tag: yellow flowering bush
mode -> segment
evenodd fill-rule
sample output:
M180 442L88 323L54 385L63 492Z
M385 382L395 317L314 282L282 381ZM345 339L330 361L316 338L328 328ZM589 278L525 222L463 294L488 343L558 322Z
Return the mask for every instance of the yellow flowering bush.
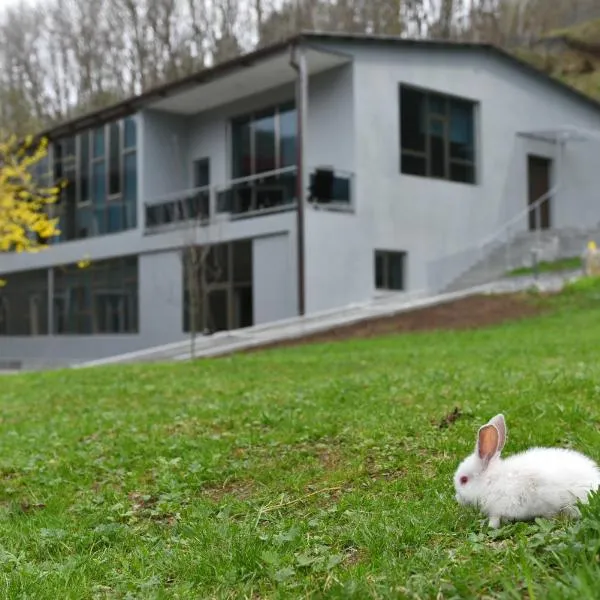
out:
M5 142L0 142L0 252L36 252L47 248L47 240L59 234L58 219L52 218L50 206L58 200L60 195L60 185L43 186L34 176L35 166L47 156L48 144L46 139L36 142L30 137L22 143L14 137Z

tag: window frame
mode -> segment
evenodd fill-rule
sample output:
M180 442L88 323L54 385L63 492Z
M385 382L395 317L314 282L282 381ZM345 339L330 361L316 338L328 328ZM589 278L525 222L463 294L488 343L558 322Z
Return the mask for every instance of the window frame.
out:
M259 176L265 174L271 173L274 171L256 171L256 139L254 123L262 117L263 118L271 112L274 119L274 130L275 146L274 150L275 164L274 172L291 167L282 165L281 138L281 115L292 110L297 111L296 102L292 99L267 105L263 105L252 110L231 116L228 120L228 132L229 146L228 150L229 166L228 171L230 180L242 179ZM234 135L236 123L247 123L249 124L250 134L250 143L251 171L250 175L235 177L234 174L235 163L234 154ZM300 134L296 131L296 138ZM296 155L296 165L298 158Z
M51 335L137 335L140 331L139 286L140 278L139 255L133 254L98 261L85 269L79 269L76 263L53 268L52 318ZM107 295L118 297L129 307L123 313L123 326L117 331L103 331L100 325L101 299ZM75 302L73 292L83 290L86 302L83 306ZM86 327L80 327L81 323L87 323ZM105 273L110 273L108 280ZM58 274L59 268L62 273Z
M399 166L400 175L418 177L443 181L456 184L471 185L478 185L480 177L478 145L479 117L480 101L464 96L460 96L408 83L400 82L398 86ZM404 90L422 95L425 124L425 147L423 151L403 147L402 126L403 117L402 94ZM450 152L450 143L451 117L453 102L470 105L471 111L471 122L473 133L472 152L473 156L472 160L452 158ZM444 146L444 175L440 176L432 174L430 122L435 120L442 122L444 130L443 138ZM421 159L425 160L425 174L406 172L403 167L403 156ZM451 178L451 165L458 165L472 168L473 177L471 181L467 181ZM432 96L436 96L444 101L445 114L441 114L431 111L430 102Z
M47 172L55 180L57 166L61 167L61 176L64 176L64 167L68 162L62 154L63 145L67 139L73 138L75 153L71 167L71 172L74 176L74 204L71 208L74 218L73 232L68 232L62 225L69 212L63 191L61 202L49 207L49 215L61 218L61 234L50 239L49 243L54 244L113 234L135 229L137 225L137 205L139 193L139 165L137 159L139 136L139 123L135 113L128 116L86 129L74 135L58 138L49 145L47 156ZM119 192L110 194L110 151L111 133L114 129L118 131L118 146ZM126 178L125 169L126 159L133 156L135 165L135 198L126 198ZM104 196L102 202L95 203L94 170L101 162L104 166ZM84 140L87 140L87 160L88 190L87 199L82 198L82 151ZM110 222L111 211L120 211L118 226L111 229ZM96 154L97 133L102 133L102 152ZM130 133L130 145L126 145L126 126L129 121L133 129ZM80 235L81 230L78 226L83 222L88 222L85 235ZM103 227L99 227L99 213L104 221ZM86 218L88 211L92 214ZM60 145L60 151L55 150Z
M402 292L406 291L407 276L408 252L404 250L395 250L383 248L374 248L373 260L374 276L373 278L375 290L380 291ZM389 260L391 256L399 256L401 259L402 270L401 275L401 288L390 287L389 266ZM383 277L384 281L383 286L378 286L377 281L377 260L379 256L383 262Z

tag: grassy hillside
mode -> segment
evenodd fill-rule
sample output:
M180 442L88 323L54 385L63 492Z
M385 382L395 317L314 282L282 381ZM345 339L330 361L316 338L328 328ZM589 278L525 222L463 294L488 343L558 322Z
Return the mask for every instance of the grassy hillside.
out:
M600 460L600 361L600 288L586 284L552 300L530 299L552 309L546 316L481 331L424 333L323 346L310 346L194 363L116 367L2 377L0 400L0 598L69 598L492 598L597 599L600 498L580 523L546 521L513 524L491 533L480 515L455 504L451 478L459 460L473 449L476 428L499 410L505 412L509 428L508 454L534 444L558 444L582 449Z

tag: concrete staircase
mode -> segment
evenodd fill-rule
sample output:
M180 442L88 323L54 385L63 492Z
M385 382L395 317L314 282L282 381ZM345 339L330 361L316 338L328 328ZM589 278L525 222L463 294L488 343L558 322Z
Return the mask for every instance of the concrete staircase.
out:
M524 267L531 267L533 263L533 253L537 251L538 261L553 261L561 259L581 256L588 242L593 239L600 246L600 229L580 229L565 228L535 232L525 231L517 234L504 244L497 244L487 250L482 249L483 257L457 277L448 285L442 291L451 292L476 286L504 278L509 270Z

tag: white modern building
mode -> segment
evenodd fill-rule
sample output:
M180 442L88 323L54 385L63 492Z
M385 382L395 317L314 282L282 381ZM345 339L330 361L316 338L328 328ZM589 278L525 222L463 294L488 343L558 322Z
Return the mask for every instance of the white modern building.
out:
M476 263L489 242L539 226L543 229L595 226L600 219L598 159L589 132L600 130L600 105L496 48L483 45L409 41L395 38L305 33L43 132L52 142L48 169L71 182L59 206L62 234L45 253L0 256L0 275L9 283L0 290L0 361L32 364L87 360L185 339L192 320L200 330L233 329L365 301L379 294L445 288ZM200 247L201 285L185 266L183 248ZM77 260L90 257L90 268L78 269Z

